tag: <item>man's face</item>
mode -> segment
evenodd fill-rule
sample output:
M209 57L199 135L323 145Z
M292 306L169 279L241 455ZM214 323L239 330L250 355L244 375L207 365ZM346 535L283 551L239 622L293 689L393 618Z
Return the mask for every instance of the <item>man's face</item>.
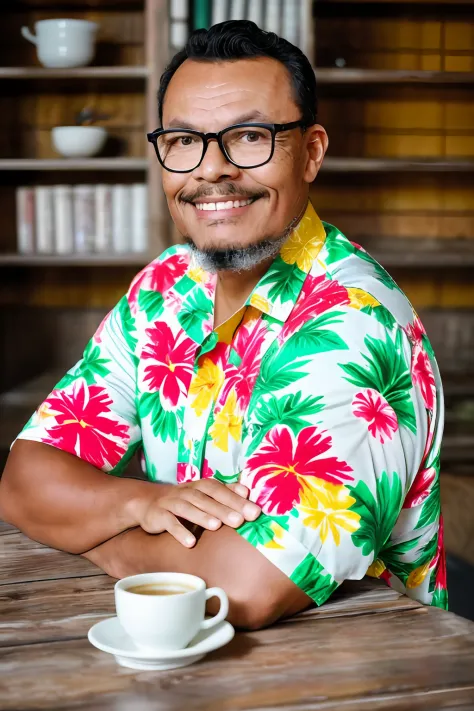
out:
M191 239L199 250L213 249L244 248L264 240L280 237L292 220L304 210L308 196L308 185L317 173L326 148L326 135L321 127L313 127L303 134L299 128L276 135L274 156L270 162L258 168L241 169L228 162L215 141L211 141L200 165L190 173L173 173L163 169L163 185L171 215L180 232ZM301 119L301 112L294 100L289 76L284 64L267 57L232 61L203 62L186 60L175 73L167 89L163 109L163 128L191 128L204 132L217 132L231 125L245 122L286 123ZM196 205L205 202L227 202L231 200L250 201L247 205L216 211L198 209Z

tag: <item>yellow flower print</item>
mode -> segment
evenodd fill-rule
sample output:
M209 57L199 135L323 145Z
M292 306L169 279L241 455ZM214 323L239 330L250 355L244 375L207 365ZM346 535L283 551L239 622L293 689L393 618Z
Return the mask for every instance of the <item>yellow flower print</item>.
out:
M427 563L411 571L407 579L406 584L406 588L408 589L417 587L421 585L429 572L430 566L430 562Z
M272 521L270 525L271 530L273 531L275 535L273 539L265 543L265 548L281 550L285 548L282 544L282 538L284 530L276 521Z
M270 314L271 310L271 306L268 300L256 293L251 296L250 301L250 305L258 309L266 314Z
M211 402L215 401L223 384L224 378L224 374L220 367L213 362L210 358L205 358L203 363L194 376L189 389L190 395L196 396L191 405L194 410L199 418L209 406Z
M61 412L56 410L52 409L47 400L37 409L37 417L40 421L50 417L54 417L59 414L63 414Z
M361 309L367 306L376 307L380 305L379 301L362 289L357 288L353 287L349 287L347 291L350 301L350 307L357 309Z
M237 442L241 439L242 417L237 408L237 397L234 389L232 389L225 403L220 412L215 415L215 421L209 431L215 445L224 452L228 452L228 441L229 435Z
M385 564L380 559L376 559L369 567L366 572L367 576L375 578L379 578L386 568Z
M324 543L330 533L337 547L341 543L340 528L351 533L355 532L359 527L360 515L347 509L356 501L349 493L347 487L330 483L323 480L318 480L317 484L305 485L298 509L302 514L307 516L303 519L303 525L316 529L320 529L321 542Z
M326 235L324 228L316 213L312 210L303 217L298 226L292 233L279 254L285 263L292 264L296 264L303 272L309 272L313 263L325 241Z
M201 267L195 266L188 270L187 274L190 279L199 284L204 283L206 278L206 273Z

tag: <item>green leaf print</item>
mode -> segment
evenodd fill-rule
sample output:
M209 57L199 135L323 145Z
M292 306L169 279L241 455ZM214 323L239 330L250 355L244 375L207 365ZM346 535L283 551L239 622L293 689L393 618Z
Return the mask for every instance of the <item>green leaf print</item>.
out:
M230 475L227 476L221 473L220 471L216 470L214 474L214 478L221 482L225 484L237 483L239 480L240 476L240 472Z
M295 354L295 350L288 342L279 348L277 342L274 341L262 362L259 375L255 386L252 401L256 402L258 397L263 393L270 394L286 387L305 377L306 373L298 371L309 363L310 359L303 360L299 362L295 363L295 358L299 358L299 354Z
M325 408L321 396L314 397L310 396L304 398L301 390L281 397L272 396L267 400L259 399L255 408L255 416L260 426L247 451L247 456L253 453L261 443L267 432L277 425L287 425L296 436L304 427L311 425L311 420L306 419L316 414Z
M423 502L420 517L414 529L419 529L436 522L439 518L441 510L440 495L440 486L439 473L438 473L431 487L431 489L427 497Z
M262 513L256 521L250 521L245 523L237 529L238 533L247 540L254 546L260 545L264 546L275 538L275 532L272 524L280 527L281 529L288 530L288 516L277 516L273 517Z
M306 274L300 270L296 264L289 264L283 261L281 257L277 257L264 277L260 281L259 286L270 285L268 293L268 298L272 300L280 299L281 303L289 301L296 301L306 277Z
M135 455L141 444L140 440L130 446L129 447L122 458L119 462L109 473L115 476L121 476L126 469L130 461Z
M208 298L202 289L196 289L184 302L181 309L178 314L178 319L182 327L186 332L189 337L193 339L196 343L202 343L204 336L204 332L203 325L208 322L213 312L213 304L212 300Z
M323 604L337 588L338 584L333 578L322 566L312 554L308 553L304 559L291 574L290 578L293 582L319 605Z
M134 352L137 344L137 339L134 334L136 330L135 318L132 315L127 297L125 296L119 301L118 307L122 323L122 329L125 340L132 353Z
M299 355L312 355L333 350L347 350L348 346L340 336L333 331L324 327L343 322L338 316L342 315L342 312L335 312L323 314L318 318L305 322L299 329L287 342L287 346L293 346Z
M395 318L387 308L381 304L375 307L369 305L362 308L361 312L371 315L372 314L383 326L389 330L392 330L395 325Z
M356 252L356 248L352 245L350 241L333 226L323 222L327 233L325 245L326 253L324 260L327 265L329 265L346 258Z
M159 392L154 393L146 393L141 397L138 408L139 415L141 419L151 414L151 421L153 434L160 437L163 442L167 440L176 441L178 437L178 431L176 413L172 411L165 410L162 406Z
M430 605L446 610L448 609L448 592L446 588L436 588L434 591L432 600Z
M157 317L162 311L164 299L160 292L153 290L147 290L141 289L139 293L138 301L140 309L146 313L147 321L150 321L157 318Z
M346 381L363 388L371 388L381 393L396 413L399 424L408 428L411 432L416 433L416 419L414 407L411 398L412 382L409 367L406 363L402 348L402 331L398 330L394 342L388 332L385 341L368 336L363 340L370 355L362 354L368 365L364 366L354 363L338 364L347 373Z
M396 290L401 291L397 284L383 267L368 253L362 250L358 249L355 252L357 257L366 262L372 266L375 278L387 288L391 290Z
M351 507L351 511L360 515L360 526L352 535L352 543L362 549L363 555L368 556L373 552L376 559L389 537L401 510L403 493L399 476L395 471L390 479L385 471L376 479L376 493L375 498L365 481L359 481L355 487L348 486L349 491L356 501Z
M411 540L402 542L394 545L388 545L381 551L380 558L392 574L396 575L405 586L409 575L418 568L430 562L434 557L436 553L438 541L438 531L434 536L415 553L414 551L419 547L422 536L419 536ZM408 555L408 560L404 557Z

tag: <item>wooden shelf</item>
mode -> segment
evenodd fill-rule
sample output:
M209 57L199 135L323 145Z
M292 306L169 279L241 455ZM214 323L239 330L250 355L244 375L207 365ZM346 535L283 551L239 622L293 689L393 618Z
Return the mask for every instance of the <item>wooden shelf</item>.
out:
M448 238L444 239L426 238L402 238L398 237L378 239L372 236L356 239L378 262L388 269L393 268L423 269L468 268L474 268L474 239L464 239Z
M69 171L86 171L90 170L107 171L121 171L125 170L136 171L142 171L146 170L148 166L148 162L146 158L98 158L70 159L65 158L48 160L40 159L0 159L0 171Z
M109 255L92 254L42 255L34 254L30 255L16 254L0 254L0 267L5 266L20 267L52 266L65 267L85 267L146 266L156 255L133 253Z
M474 84L474 72L459 72L392 70L376 70L352 68L319 68L315 67L317 83L321 85L344 84L405 84L409 83L424 84Z
M60 69L37 67L0 67L0 79L57 79L61 78L72 79L143 79L148 77L149 73L147 67L143 66L133 66L91 67L85 67Z
M351 158L327 157L324 161L321 170L324 172L341 173L400 172L474 172L474 160L461 160L415 159L362 158Z

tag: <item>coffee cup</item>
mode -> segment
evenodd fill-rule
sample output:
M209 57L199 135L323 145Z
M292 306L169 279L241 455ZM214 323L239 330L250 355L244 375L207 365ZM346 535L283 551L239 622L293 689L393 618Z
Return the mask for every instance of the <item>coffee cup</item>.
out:
M118 620L126 633L131 637L138 647L160 651L178 650L186 647L200 630L207 630L221 623L227 617L229 605L225 591L217 587L206 589L205 581L194 575L178 573L146 573L123 578L115 584L115 601ZM206 601L215 596L220 599L220 610L213 618L205 619Z
M21 27L22 36L37 46L38 60L45 66L51 68L68 68L86 66L92 61L95 51L95 42L98 24L84 20L68 19L43 20L34 24L36 36L31 33L28 27Z

